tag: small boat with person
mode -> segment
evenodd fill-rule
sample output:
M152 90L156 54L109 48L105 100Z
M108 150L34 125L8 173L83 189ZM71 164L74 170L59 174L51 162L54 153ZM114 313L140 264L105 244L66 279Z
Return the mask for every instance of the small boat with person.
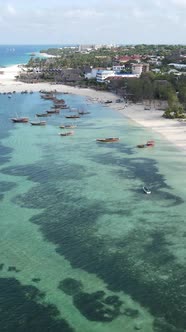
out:
M149 194L151 194L151 190L146 186L143 186L143 189L144 193Z
M119 140L119 138L117 137L110 137L108 138L100 138L96 139L97 142L101 142L105 143L110 142L108 143L113 142L118 142Z

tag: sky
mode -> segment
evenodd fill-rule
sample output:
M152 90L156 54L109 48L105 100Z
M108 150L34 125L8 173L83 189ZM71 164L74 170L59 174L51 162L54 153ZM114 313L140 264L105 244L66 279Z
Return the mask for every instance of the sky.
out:
M0 0L0 44L139 44L143 43L152 44L186 44L186 0L29 0Z

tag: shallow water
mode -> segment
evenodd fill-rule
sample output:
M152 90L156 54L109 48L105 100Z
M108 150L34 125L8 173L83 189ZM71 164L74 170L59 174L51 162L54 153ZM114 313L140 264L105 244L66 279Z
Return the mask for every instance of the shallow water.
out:
M1 245L0 285L3 296L1 302L4 314L9 309L6 319L0 318L1 331L40 331L48 327L49 331L105 332L114 331L124 331L128 332L138 330L145 332L185 331L186 280L185 265L185 240L186 190L185 167L186 158L161 137L133 123L116 112L99 104L88 105L83 97L68 95L62 96L71 107L86 107L92 113L74 121L78 126L75 130L75 135L70 137L59 137L59 124L70 122L65 117L69 110L63 110L60 115L54 115L47 119L47 127L34 127L29 124L12 124L10 120L16 113L21 116L29 116L33 121L36 113L43 112L51 107L51 102L40 99L39 93L31 95L15 94L9 100L6 95L0 95L0 159L1 163L0 174L0 223ZM120 142L111 144L99 144L94 139L109 136L120 136ZM144 143L149 139L155 139L156 143L155 148L137 149L136 144ZM152 191L152 195L145 195L142 190L144 184L149 185ZM35 313L42 311L41 316Z
M69 45L0 45L0 67L8 66L18 64L26 64L30 59L33 53L35 54L35 57L39 57L43 58L44 57L40 55L40 50L46 50L50 48L58 48L63 47Z

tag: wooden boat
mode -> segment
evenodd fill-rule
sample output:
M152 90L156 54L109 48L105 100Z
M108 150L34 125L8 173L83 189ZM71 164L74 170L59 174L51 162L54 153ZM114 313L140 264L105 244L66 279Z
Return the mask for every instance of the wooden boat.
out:
M58 107L61 109L69 109L69 106L68 106L64 104L65 105Z
M63 99L59 99L55 98L54 101L54 103L65 103L65 100Z
M17 118L11 118L12 122L17 123L26 123L30 120L29 119L28 117L19 117L21 118L15 117Z
M37 117L47 117L51 115L47 113L43 113L41 114L36 114Z
M71 132L59 133L60 136L70 136L74 135L74 131L69 131Z
M54 100L55 96L54 98L53 94L44 94L46 95L41 95L41 98L45 100Z
M54 109L56 110L50 110L46 111L48 115L49 114L57 114L61 111L58 109Z
M119 141L119 138L115 137L110 137L108 138L99 138L95 140L98 142L105 142L103 143L108 142L115 142Z
M144 193L149 194L151 194L151 192L149 188L145 186L143 186L143 189Z
M146 146L146 144L140 144L136 146L139 148L145 148Z
M67 116L64 117L68 118L72 118L73 119L80 118L80 116L78 115L71 115Z
M59 126L59 128L63 129L70 128L68 129L72 128L70 129L75 128L78 126L74 125L63 125Z
M68 109L69 107L65 104L61 105L62 106L58 105L55 105L50 108L54 109Z
M46 125L46 121L37 121L33 122L30 122L32 126L33 125L38 126L42 126Z

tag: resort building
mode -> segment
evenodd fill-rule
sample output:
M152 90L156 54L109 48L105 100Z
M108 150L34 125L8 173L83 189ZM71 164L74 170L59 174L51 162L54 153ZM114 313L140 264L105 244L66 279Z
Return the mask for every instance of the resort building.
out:
M96 78L97 82L103 83L107 77L113 76L115 75L115 71L113 70L99 70L97 73Z
M85 78L90 79L95 79L96 77L97 82L102 83L104 83L107 78L110 80L111 77L116 79L127 78L137 78L140 76L141 72L140 71L140 75L137 71L135 72L125 73L121 72L125 67L124 65L120 66L121 65L114 65L111 70L109 67L108 69L102 68L93 68L92 67L91 72L85 74Z

